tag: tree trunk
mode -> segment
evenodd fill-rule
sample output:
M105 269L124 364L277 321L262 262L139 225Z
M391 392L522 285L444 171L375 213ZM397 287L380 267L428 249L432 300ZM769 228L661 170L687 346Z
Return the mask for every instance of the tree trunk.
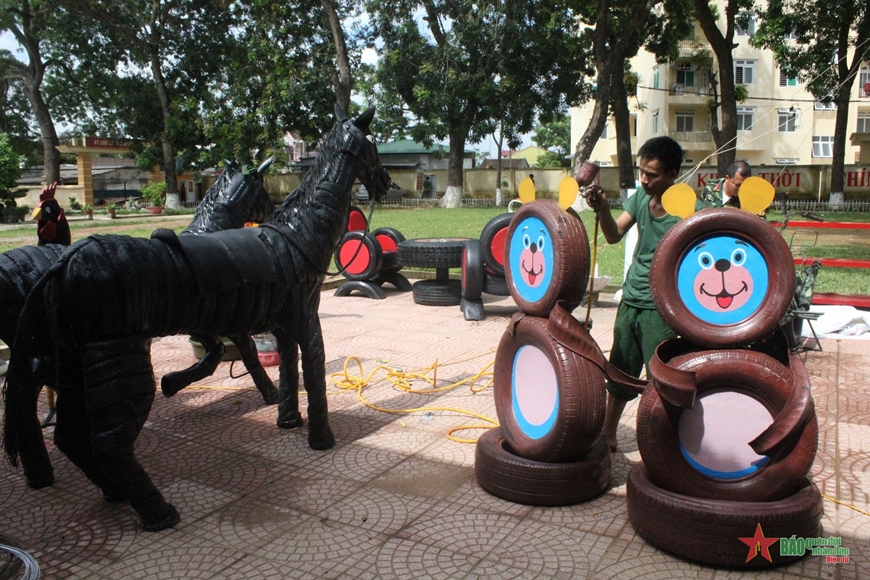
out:
M164 174L166 185L166 208L174 208L180 205L177 189L177 180L175 164L175 155L174 142L171 130L171 124L172 118L170 100L161 68L161 61L156 51L151 55L151 69L161 107L163 118L163 131L160 138L163 156Z
M321 0L321 4L326 12L328 17L335 47L338 71L333 81L337 104L346 112L349 112L352 83L351 68L345 38L335 3L331 0Z
M855 75L847 78L839 88L835 100L837 107L835 122L834 141L832 151L833 157L831 167L831 193L843 193L845 184L845 168L846 142L848 131L848 122L850 95L854 82Z
M440 203L440 207L451 208L457 208L462 206L463 172L464 148L466 138L465 131L461 130L451 130L449 137L450 149L448 161L448 185L444 195Z
M634 157L631 148L631 137L630 114L624 75L614 74L612 78L613 92L612 97L616 128L617 150L617 161L619 169L620 187L620 199L625 199L627 195L627 189L633 188L635 184Z
M25 81L25 89L40 131L43 146L45 182L49 184L60 181L60 154L57 148L58 138L49 109L43 99L38 85L34 85L32 81Z
M496 207L499 207L503 205L502 183L502 157L503 135L503 131L500 130L498 139L497 162L496 198L495 203Z

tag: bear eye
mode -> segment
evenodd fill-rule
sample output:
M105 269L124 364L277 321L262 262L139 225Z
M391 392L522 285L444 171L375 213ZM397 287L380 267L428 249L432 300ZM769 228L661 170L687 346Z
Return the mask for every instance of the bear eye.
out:
M712 268L714 264L714 260L712 255L707 252L703 252L698 256L698 261L701 268L706 270Z
M732 264L736 266L740 266L744 264L746 260L746 252L742 249L738 248L733 251L731 256L731 260Z
M523 244L524 248L528 249L529 248L531 244L531 240L529 235L525 234L523 237Z
M545 239L543 235L540 235L537 241L537 246L539 250L543 248L545 243Z

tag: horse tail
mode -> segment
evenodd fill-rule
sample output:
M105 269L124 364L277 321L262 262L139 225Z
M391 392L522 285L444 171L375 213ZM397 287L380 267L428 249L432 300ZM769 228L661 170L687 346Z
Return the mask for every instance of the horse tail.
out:
M28 296L18 321L16 336L11 351L10 363L3 391L5 411L2 441L7 461L13 466L17 466L20 458L29 486L35 488L53 484L53 471L45 446L37 408L38 398L41 386L36 378L41 372L40 365L46 364L45 359L52 354L54 341L44 304L46 286L64 267L66 261L63 257L52 265L36 283Z

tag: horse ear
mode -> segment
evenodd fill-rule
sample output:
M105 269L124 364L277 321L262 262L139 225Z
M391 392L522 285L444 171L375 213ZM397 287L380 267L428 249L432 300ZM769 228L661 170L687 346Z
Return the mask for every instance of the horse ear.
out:
M346 112L342 109L340 105L336 104L334 109L336 118L338 122L342 122L347 120L348 116Z
M363 130L367 130L374 116L375 111L375 107L371 107L368 109L353 121L354 125Z
M260 165L257 171L261 177L274 161L275 157L273 156L272 156Z

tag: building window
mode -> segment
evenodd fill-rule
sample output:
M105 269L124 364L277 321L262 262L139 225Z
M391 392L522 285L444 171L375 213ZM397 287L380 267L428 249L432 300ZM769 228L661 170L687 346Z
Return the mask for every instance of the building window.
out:
M695 83L695 68L693 64L685 62L677 64L676 69L676 82L685 86L690 86L694 87Z
M741 11L735 20L735 36L751 36L755 34L756 30L756 16L754 12L746 11Z
M792 108L787 109L778 109L778 119L777 123L779 132L796 132L797 128L797 112Z
M861 133L870 133L870 112L859 112L857 116L857 125L856 132Z
M657 90L660 86L660 71L659 66L655 66L653 72L653 88Z
M652 134L659 134L659 111L657 110L652 113Z
M796 158L776 158L775 160L776 164L781 165L794 165L798 162Z
M754 72L755 60L735 60L735 84L749 85L753 84L754 76Z
M837 106L833 99L833 95L829 95L821 99L815 100L814 105L814 110L832 111L836 110Z
M779 87L793 87L797 86L797 78L789 78L784 71L780 70L779 73Z
M638 124L636 115L632 115L630 118L631 134L633 137L637 137L637 126Z
M605 139L609 138L609 121L606 121L600 138Z
M676 111L676 132L690 132L694 131L694 111Z
M870 66L865 65L861 67L859 74L859 95L864 98L870 97Z
M737 131L751 131L753 123L754 107L736 107L737 123Z
M814 158L829 158L833 157L832 147L833 149L833 136L813 136L812 141L812 152Z

